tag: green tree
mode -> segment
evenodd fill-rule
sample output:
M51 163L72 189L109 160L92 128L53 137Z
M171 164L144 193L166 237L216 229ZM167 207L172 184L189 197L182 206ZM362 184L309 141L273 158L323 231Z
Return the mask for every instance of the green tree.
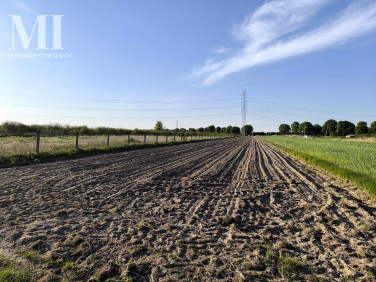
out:
M369 130L368 125L367 127L367 122L361 121L360 121L355 128L355 133L358 134L367 134Z
M207 127L206 130L208 132L215 132L215 126L213 125L211 125Z
M333 137L337 137L338 135L336 131L331 131L330 136Z
M352 123L348 121L339 121L337 125L337 135L340 136L344 136L352 134L354 134L355 130L355 125Z
M226 129L226 133L232 133L232 126L228 126Z
M204 128L202 127L201 127L197 129L197 132L204 132Z
M14 135L18 136L23 135L29 133L31 133L31 131L29 127L21 123L12 121L8 121L3 123L2 122L1 128L2 126L2 132L7 135Z
M240 128L238 126L234 126L233 128L232 126L232 132L230 133L239 134L240 134Z
M376 134L376 121L375 121L373 122L372 122L370 126L369 133L374 134Z
M322 126L318 124L314 124L316 125L313 125L314 131L314 135L317 136L321 136L322 132Z
M154 128L155 131L160 131L164 129L163 124L161 121L157 121Z
M328 119L324 124L322 128L322 132L324 135L325 136L330 136L332 132L337 132L337 121L333 119Z
M301 124L300 123L299 131L301 134L306 135L313 135L314 133L314 128L312 124L310 122L306 121Z
M251 125L245 125L241 130L242 134L244 134L244 136L252 135L253 131L253 126Z
M221 127L216 127L216 133L221 133Z
M189 128L188 131L191 132L196 132L196 129L192 128Z
M299 129L300 125L299 122L296 121L292 123L291 126L291 133L294 135L298 135L299 133Z
M279 133L282 135L286 135L290 134L291 129L290 125L286 124L281 124L279 127Z

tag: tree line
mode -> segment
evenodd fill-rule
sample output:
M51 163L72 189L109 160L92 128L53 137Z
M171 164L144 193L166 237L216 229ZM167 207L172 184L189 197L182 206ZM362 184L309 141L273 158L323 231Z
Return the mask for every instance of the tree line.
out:
M297 135L303 135L326 136L344 136L356 134L358 135L365 134L376 134L376 121L371 123L370 127L368 127L367 122L361 121L356 125L351 122L347 121L337 121L333 119L329 119L322 126L319 124L313 124L307 121L300 123L296 121L290 125L286 124L281 124L279 127L279 134L284 135L290 135L288 134Z
M186 128L175 129L175 131L183 132L196 133L202 133L206 132L211 133L216 133L239 134L248 135L252 134L254 128L250 125L246 125L241 128L237 126L232 126L230 125L226 127L217 127L213 125L211 125L205 128L203 127L195 128L197 129L193 128L184 129ZM165 130L164 129L163 123L161 121L157 121L154 128L154 132L155 131Z
M192 135L217 134L241 134L242 132L247 135L251 134L253 130L252 126L248 125L241 129L237 126L217 127L212 125L205 127L184 129L186 128L166 129L161 121L157 121L154 128L149 130L137 129L123 129L108 127L89 128L88 126L74 126L57 124L37 125L38 124L30 125L26 125L19 122L7 121L0 124L0 136L34 136L38 134L42 136L54 136L75 135L78 131L80 135L104 135L108 134L115 135L133 134L160 135Z

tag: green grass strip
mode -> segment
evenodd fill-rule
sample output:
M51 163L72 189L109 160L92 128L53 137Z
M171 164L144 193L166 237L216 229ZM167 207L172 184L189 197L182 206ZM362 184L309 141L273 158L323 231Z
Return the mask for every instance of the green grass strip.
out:
M372 197L376 199L376 179L368 175L362 174L340 166L332 162L310 155L310 154L293 150L269 140L263 139L263 140L276 147L300 159L301 160L311 164L325 170L334 175L342 179L350 181L361 187L367 191Z

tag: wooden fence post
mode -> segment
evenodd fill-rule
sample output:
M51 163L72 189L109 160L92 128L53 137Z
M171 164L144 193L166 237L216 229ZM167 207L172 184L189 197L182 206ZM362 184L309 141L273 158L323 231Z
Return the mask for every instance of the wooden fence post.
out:
M109 148L110 144L110 133L108 133L107 138L107 145Z
M76 135L76 142L75 146L78 151L79 146L78 148L79 133L77 130Z
M36 150L36 154L39 154L40 140L40 134L38 131L37 136Z

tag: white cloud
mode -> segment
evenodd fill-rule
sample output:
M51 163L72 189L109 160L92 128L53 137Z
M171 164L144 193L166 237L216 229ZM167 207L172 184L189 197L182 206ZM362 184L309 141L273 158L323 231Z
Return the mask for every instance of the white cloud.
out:
M194 67L192 74L188 77L204 77L204 84L211 84L221 79L229 74L234 73L262 64L270 63L279 60L320 50L337 44L341 44L352 38L359 36L376 29L376 3L357 0L357 4L351 5L340 15L336 19L322 25L318 28L283 41L281 37L286 36L294 31L298 31L330 0L279 0L269 2L265 4L258 9L250 16L248 16L242 24L235 28L233 32L236 37L244 43L243 47L235 55L228 59L220 61L207 60L206 64L202 67Z
M230 51L229 48L223 46L218 48L217 47L214 51L214 54L219 55L221 55L229 52Z
M27 12L31 13L35 13L35 10L29 6L22 2L17 2L16 1L15 6L18 8Z
M305 22L311 18L317 11L331 0L278 0L266 3L255 11L252 15L248 16L242 24L235 28L233 32L235 36L253 46L258 47L270 42L275 39L283 35L296 30L303 26Z

